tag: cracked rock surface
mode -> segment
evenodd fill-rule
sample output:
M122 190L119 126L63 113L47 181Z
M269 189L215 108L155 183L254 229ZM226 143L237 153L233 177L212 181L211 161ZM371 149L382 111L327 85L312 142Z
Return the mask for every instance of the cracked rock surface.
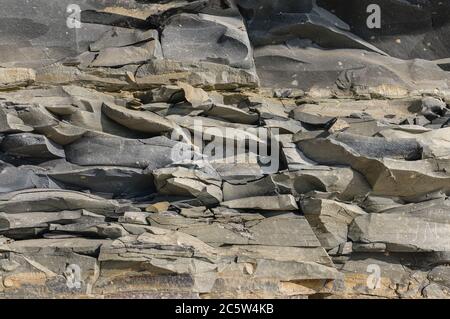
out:
M444 1L424 0L316 0L171 0L160 1L78 0L0 0L0 155L0 298L446 298L450 297L450 31L450 5ZM366 28L367 5L374 3L381 6L384 26L378 31ZM79 8L79 27L71 28L65 9L75 3Z

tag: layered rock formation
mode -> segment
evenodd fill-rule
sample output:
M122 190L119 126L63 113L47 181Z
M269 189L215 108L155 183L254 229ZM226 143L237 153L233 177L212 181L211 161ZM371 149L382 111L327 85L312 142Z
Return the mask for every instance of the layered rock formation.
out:
M12 1L0 0L0 173L0 297L193 298L447 298L450 294L450 140L449 5L441 1L386 0L356 1L299 0L258 1L236 0L123 1L117 0ZM368 5L375 3L381 8L382 28L373 30L366 26Z

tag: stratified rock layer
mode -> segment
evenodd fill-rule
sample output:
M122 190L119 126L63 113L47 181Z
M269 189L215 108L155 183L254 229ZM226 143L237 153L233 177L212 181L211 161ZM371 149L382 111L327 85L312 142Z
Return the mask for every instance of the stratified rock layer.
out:
M0 298L168 298L448 298L450 294L450 140L449 5L443 1L224 0L153 1L83 0L0 0L0 249ZM383 19L382 29L367 29L368 4L379 4Z

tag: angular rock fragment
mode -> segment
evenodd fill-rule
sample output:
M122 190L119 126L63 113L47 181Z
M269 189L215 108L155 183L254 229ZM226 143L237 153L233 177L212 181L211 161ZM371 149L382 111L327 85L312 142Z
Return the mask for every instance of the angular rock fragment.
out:
M286 119L287 121L288 117L287 112L283 103L276 99L271 99L262 97L254 96L250 96L240 103L240 107L245 106L251 110L258 113L262 119L276 119L274 120Z
M443 128L425 132L420 132L416 134L399 130L393 129L382 130L379 134L385 137L393 139L398 139L401 141L407 141L413 139L419 144L422 149L422 158L441 158L445 159L450 157L450 137L449 139L450 128Z
M9 110L0 102L0 133L10 133L25 132L29 132L33 130L30 126L25 125L22 120L18 117L16 112Z
M431 97L427 97L422 100L422 109L421 114L425 116L427 119L431 121L435 119L445 115L446 114L448 110L446 107L446 103L438 99Z
M79 192L65 190L39 189L33 190L24 190L0 195L0 211L7 213L19 213L36 211L39 212L51 212L65 210L72 210L85 209L94 213L115 216L116 211L121 206L117 201L111 200L106 200L100 197Z
M289 3L275 4L266 4L262 9L250 1L240 1L242 6L254 14L249 22L249 30L252 43L256 46L261 46L271 44L277 44L297 37L310 40L325 48L345 48L364 49L384 54L382 51L350 32L350 27L335 15L315 5L310 1L303 1L298 5L293 5ZM310 6L310 11L306 11L305 5ZM267 20L267 15L271 16L271 19Z
M173 195L192 196L196 198L205 205L216 205L221 202L223 197L221 187L221 178L217 175L212 175L201 170L182 167L169 167L167 168L161 168L153 171L153 175L155 180L155 184L158 191L163 194Z
M187 62L179 62L166 59L162 60L149 60L146 64L138 68L136 72L136 81L139 86L143 88L153 88L160 85L171 84L176 80L188 83L194 86L206 87L220 89L228 89L238 87L254 87L258 85L259 79L254 70L237 69L226 65L209 62L199 62L194 64Z
M40 105L18 104L20 105L13 105L16 114L24 125L23 130L27 132L33 130L38 133L45 135L49 139L59 145L65 145L74 141L83 135L86 131L86 129L60 121L51 113L46 109Z
M397 198L383 197L376 196L372 196L368 195L361 204L361 208L362 206L366 212L371 213L379 213L389 209L401 206L403 202Z
M161 103L161 102L174 104L185 101L184 93L181 87L177 85L162 85L148 92L138 95L144 103Z
M189 278L182 281L181 289L189 288L201 292L215 292L222 287L221 282L227 281L226 290L234 288L233 278L239 277L241 285L246 285L249 279L253 281L253 286L261 281L269 281L276 283L282 280L332 280L339 277L338 271L331 267L329 259L323 255L323 250L312 248L301 248L279 247L275 250L266 246L234 246L223 249L209 246L191 236L178 232L165 230L155 227L150 227L150 232L137 236L129 236L118 239L109 246L103 246L100 255L100 259L104 265L114 262L130 262L145 263L149 266L157 267L162 274L176 276L181 279L183 274ZM279 276L275 275L275 269L283 269L283 274Z
M220 104L214 104L208 109L201 113L210 117L217 118L229 121L235 123L239 123L251 125L256 123L259 119L258 115L252 112L247 112L246 110L238 108L233 106Z
M228 201L243 198L258 196L266 196L277 195L277 191L278 189L276 184L273 180L273 176L267 176L262 178L254 179L245 179L241 181L239 180L231 180L224 182L222 187L223 189L224 201Z
M326 129L330 128L336 121L337 119L332 117L322 116L320 116L304 112L300 109L296 108L293 112L293 118L303 123L304 124L308 125L317 129L323 128Z
M234 209L244 209L263 210L286 211L293 210L297 210L298 206L295 199L292 195L279 195L277 196L261 196L244 198L226 201L220 204L223 206Z
M250 231L252 235L251 242L269 245L273 245L297 247L311 247L318 246L318 242L306 220L298 216L286 215L281 215L270 218L267 218L261 221L252 227Z
M414 117L421 110L420 101L415 98L407 98L402 99L390 100L371 99L369 100L358 100L350 99L346 100L336 99L322 98L318 101L314 99L303 104L298 109L307 113L331 117L337 117L346 121L351 121L355 127L353 130L349 128L348 133L350 133L367 136L372 136L379 131L381 124L373 120L381 121L385 121L388 114L390 121L395 121L402 122L405 118Z
M326 280L332 280L337 279L340 277L339 273L332 268L323 266L316 264L309 264L282 262L267 260L262 260L258 262L254 277L259 278L268 278L276 276L281 280L289 282L290 281L315 280L319 279Z
M105 166L122 166L126 167L147 169L151 170L163 167L172 163L176 160L181 160L184 158L173 158L171 151L178 142L176 142L164 137L157 137L149 139L130 139L122 138L110 135L94 134L85 134L82 138L65 147L67 160L75 164L83 166L94 166L98 165ZM189 159L191 154L185 154L186 158Z
M145 62L151 59L162 58L162 54L160 45L159 41L153 40L148 42L138 45L126 47L116 47L101 49L94 61L89 65L92 67L117 67L132 64L140 64Z
M153 214L149 215L147 220L152 226L176 230L192 235L206 243L214 246L241 245L289 246L290 247L319 247L320 244L305 218L291 213L284 213L264 216L260 214L251 213L245 214L229 209L219 208L215 208L212 215L205 212L200 216L182 216L171 213Z
M102 107L102 112L114 121L120 124L129 128L140 132L156 134L170 131L174 129L174 126L171 122L152 112L144 111L139 111L128 109L112 104L104 103Z
M334 290L339 296L357 296L362 294L367 295L373 298L398 298L398 294L404 298L421 298L421 292L426 281L426 273L422 271L414 269L417 265L417 261L412 254L388 254L390 255L378 254L372 255L365 253L357 255L346 262L342 267L341 272L344 277L341 287L338 291ZM380 270L380 276L378 281L371 280L370 274L367 273L367 269L375 268ZM377 267L369 265L377 265Z
M419 159L421 158L422 148L414 139L402 139L398 140L394 139L382 139L375 137L371 138L355 135L344 133L332 135L333 139L344 144L360 154L367 157L378 158L394 158L412 160Z
M201 279L201 277L217 271L218 266L214 263L217 259L217 253L215 249L205 244L199 240L191 236L182 233L165 230L152 227L151 231L138 236L127 236L116 240L111 245L102 247L99 258L104 263L114 261L118 262L121 261L147 262L151 266L161 269L167 274L183 274L192 275L194 282ZM214 282L215 278L213 275L211 286Z
M450 288L450 270L448 266L438 266L434 268L433 268L429 274L428 273L428 278L432 281L438 284L447 288Z
M91 167L68 167L57 169L53 169L47 174L51 179L60 183L64 184L66 188L72 188L84 190L89 190L95 193L111 194L113 196L131 197L146 194L151 194L155 189L152 177L146 174L140 169L123 167L97 166Z
M226 158L229 157L228 163L248 163L252 161L250 152L257 156L258 149L265 148L266 154L261 151L259 153L269 155L271 150L275 151L278 145L275 139L267 129L263 128L256 128L249 126L217 120L210 118L174 115L169 115L168 118L183 128L191 132L193 136L192 141L196 147L203 147L202 152L209 157L211 161L218 161L227 162ZM273 152L275 157L277 153Z
M223 296L224 292L230 291L228 295L233 295L233 291L239 287L246 289L251 289L253 295L262 296L266 294L275 295L304 296L320 292L327 281L332 280L339 279L340 275L332 266L328 257L323 258L323 249L292 247L279 247L244 245L233 245L225 251L228 256L237 256L239 273L243 272L243 276L236 277L233 273L224 273L221 277L221 284L217 283L211 293L215 296ZM267 283L273 283L272 288L267 288ZM251 283L245 279L251 280Z
M85 253L89 253L88 245L100 247L102 241L84 242L80 237L77 241L73 239L65 242L48 240L37 240L21 241L21 245L13 245L1 249L9 252L10 258L10 263L15 263L18 268L6 274L4 281L11 295L33 296L36 297L42 296L43 291L48 295L56 296L60 295L73 296L73 294L90 294L93 286L98 277L99 267L96 258L90 256L86 256ZM80 253L76 252L78 248Z
M440 190L448 192L450 188L450 178L446 172L446 164L445 160L423 160L409 161L387 158L369 158L362 155L345 144L331 139L318 138L318 139L301 140L298 144L305 155L319 163L330 165L348 165L365 176L372 188L374 195L397 196L404 197L421 195ZM362 151L381 157L383 152L400 155L409 153L410 148L399 149L393 148L379 151L375 148L374 150L363 149ZM333 153L333 158L328 155ZM408 189L403 186L408 184Z
M126 223L135 224L148 225L147 219L146 219L149 215L148 213L142 212L125 212L123 216L119 217L119 222Z
M448 201L440 199L418 204L412 204L391 209L382 213L372 214L356 217L349 230L349 236L353 241L365 243L385 243L388 251L397 251L401 252L408 251L448 251L450 246L449 237L449 218L447 213L449 205Z
M218 173L222 178L224 180L245 180L259 178L263 178L264 174L263 168L259 164L254 162L252 163L235 163L235 162L228 164L223 162L219 160L216 164L213 160L211 164Z
M298 121L292 120L293 119L289 119L287 120L264 120L265 126L265 127L273 129L279 129L280 133L294 134L304 129L303 125Z
M312 167L292 172L283 172L273 176L273 180L282 193L287 192L297 196L313 191L328 192L336 195L340 200L353 200L359 197L364 196L369 193L371 188L363 176L350 168L342 167L312 166Z
M0 213L0 231L23 228L46 227L50 224L65 224L83 223L95 221L104 221L104 216L98 215L82 210L75 211L45 212L16 213L10 214Z
M12 134L7 136L0 145L0 150L4 152L8 155L19 157L43 159L64 158L65 154L64 149L59 145L49 140L45 136L29 133L22 133L18 134Z
M110 243L108 240L90 239L80 238L68 238L64 239L37 239L21 241L16 241L0 247L0 250L4 252L7 251L26 254L27 253L38 252L43 250L54 251L64 249L76 253L88 255L95 255L102 245ZM46 258L44 253L42 258Z
M51 224L49 229L51 233L46 233L43 237L50 238L57 237L64 238L68 238L76 236L81 236L89 238L115 239L120 237L129 235L129 234L122 225L114 223L105 223L105 221L99 220L93 220L90 222L67 224Z
M46 175L45 170L38 167L32 166L25 166L15 167L0 161L0 193L7 193L20 190L36 188L58 188L57 184L52 182Z
M157 213L161 213L168 210L170 206L170 203L168 202L159 202L150 205L146 207L145 211L148 212Z
M199 106L207 104L210 100L208 95L203 89L199 88L195 88L192 86L186 83L178 82L179 83L177 85L181 88L184 93L184 99L189 103L195 108Z
M362 209L355 205L351 205L330 200L310 198L301 201L301 210L317 236L323 247L329 249L334 248L347 241L347 229L355 217L361 216L366 214Z

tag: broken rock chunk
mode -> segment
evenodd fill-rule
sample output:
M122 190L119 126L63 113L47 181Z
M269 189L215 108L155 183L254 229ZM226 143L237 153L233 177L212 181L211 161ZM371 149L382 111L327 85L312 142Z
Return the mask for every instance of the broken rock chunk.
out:
M42 159L64 158L65 154L64 149L44 136L30 133L21 133L19 134L12 134L7 136L0 144L0 150L11 156Z
M349 236L354 242L369 243L385 243L388 251L408 252L421 251L447 251L450 249L449 232L449 224L450 220L447 213L449 208L449 204L448 200L439 199L432 201L393 208L382 213L373 213L356 217L349 230Z
M22 87L31 84L35 81L36 77L35 71L31 69L23 68L4 68L0 67L0 89L6 89Z
M330 249L334 248L347 242L347 233L348 227L355 218L366 214L362 209L355 205L351 205L331 200L310 198L301 201L301 209L312 228L317 236L323 247Z
M280 195L276 196L261 196L244 198L226 201L221 204L222 206L234 209L273 210L276 211L284 211L297 210L298 206L295 198L291 195Z
M117 201L111 200L106 200L100 197L79 192L65 190L43 189L36 189L34 190L24 190L0 195L0 211L7 213L19 213L36 211L41 212L49 212L65 210L72 210L85 209L97 214L116 216L116 210L120 209L120 205Z

